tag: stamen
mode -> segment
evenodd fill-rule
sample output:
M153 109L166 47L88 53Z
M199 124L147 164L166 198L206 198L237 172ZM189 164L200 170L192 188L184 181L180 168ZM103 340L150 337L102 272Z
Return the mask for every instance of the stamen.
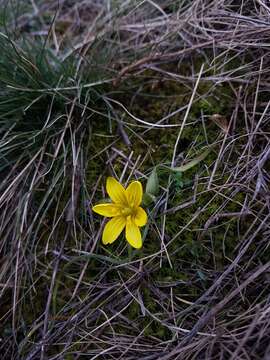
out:
M132 209L128 207L121 210L122 215L127 216L131 215L133 211L132 210Z

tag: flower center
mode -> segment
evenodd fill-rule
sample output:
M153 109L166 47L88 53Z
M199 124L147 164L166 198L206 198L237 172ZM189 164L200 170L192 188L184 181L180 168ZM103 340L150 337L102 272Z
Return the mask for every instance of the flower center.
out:
M122 209L121 212L123 216L127 216L131 215L134 211L133 209L129 207L126 207Z

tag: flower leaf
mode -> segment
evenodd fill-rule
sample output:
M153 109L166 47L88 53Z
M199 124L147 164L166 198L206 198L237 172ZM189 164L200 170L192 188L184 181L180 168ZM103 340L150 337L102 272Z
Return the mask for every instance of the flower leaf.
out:
M157 172L156 167L155 167L151 173L147 181L146 188L146 192L147 194L156 195L158 194L159 186L159 181Z
M170 169L173 171L180 172L184 172L190 169L195 166L200 162L205 159L208 155L210 151L208 150L206 150L200 155L195 158L186 164L178 167L174 167Z
M145 194L144 192L142 204L147 207L148 206L152 203L156 201L156 197L155 196L151 194L146 192Z

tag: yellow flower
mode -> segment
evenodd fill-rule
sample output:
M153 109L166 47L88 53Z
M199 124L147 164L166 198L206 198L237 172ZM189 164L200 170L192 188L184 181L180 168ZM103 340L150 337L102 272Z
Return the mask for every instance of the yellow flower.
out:
M125 227L125 235L128 242L132 247L139 249L142 245L142 239L139 227L144 226L147 222L147 215L143 208L140 205L142 201L143 190L142 185L139 181L132 181L126 189L115 179L112 177L107 177L106 189L113 203L106 203L93 206L92 210L97 213L103 216L112 218L105 226L102 237L103 244L109 244L114 242L119 236Z

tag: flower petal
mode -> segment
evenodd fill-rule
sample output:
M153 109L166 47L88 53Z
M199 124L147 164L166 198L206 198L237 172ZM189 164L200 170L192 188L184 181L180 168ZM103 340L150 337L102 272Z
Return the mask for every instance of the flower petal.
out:
M92 210L98 214L107 217L112 217L121 215L121 206L114 204L108 203L104 203L106 204L99 204L92 207Z
M124 205L128 204L127 203L126 192L124 188L117 180L112 177L108 177L107 179L106 186L107 193L108 193L113 202Z
M129 244L133 247L137 249L141 248L142 246L142 241L141 234L139 228L131 218L132 217L128 217L127 219L126 226L126 238Z
M103 231L102 240L103 244L110 244L114 242L119 236L123 230L126 224L126 220L125 217L119 216L112 218L105 226Z
M147 215L145 211L142 207L138 207L136 210L135 216L133 217L134 221L137 226L144 226L147 222Z
M143 193L142 184L138 181L134 181L130 183L126 190L128 202L129 206L134 207L138 207L142 201L142 197Z

